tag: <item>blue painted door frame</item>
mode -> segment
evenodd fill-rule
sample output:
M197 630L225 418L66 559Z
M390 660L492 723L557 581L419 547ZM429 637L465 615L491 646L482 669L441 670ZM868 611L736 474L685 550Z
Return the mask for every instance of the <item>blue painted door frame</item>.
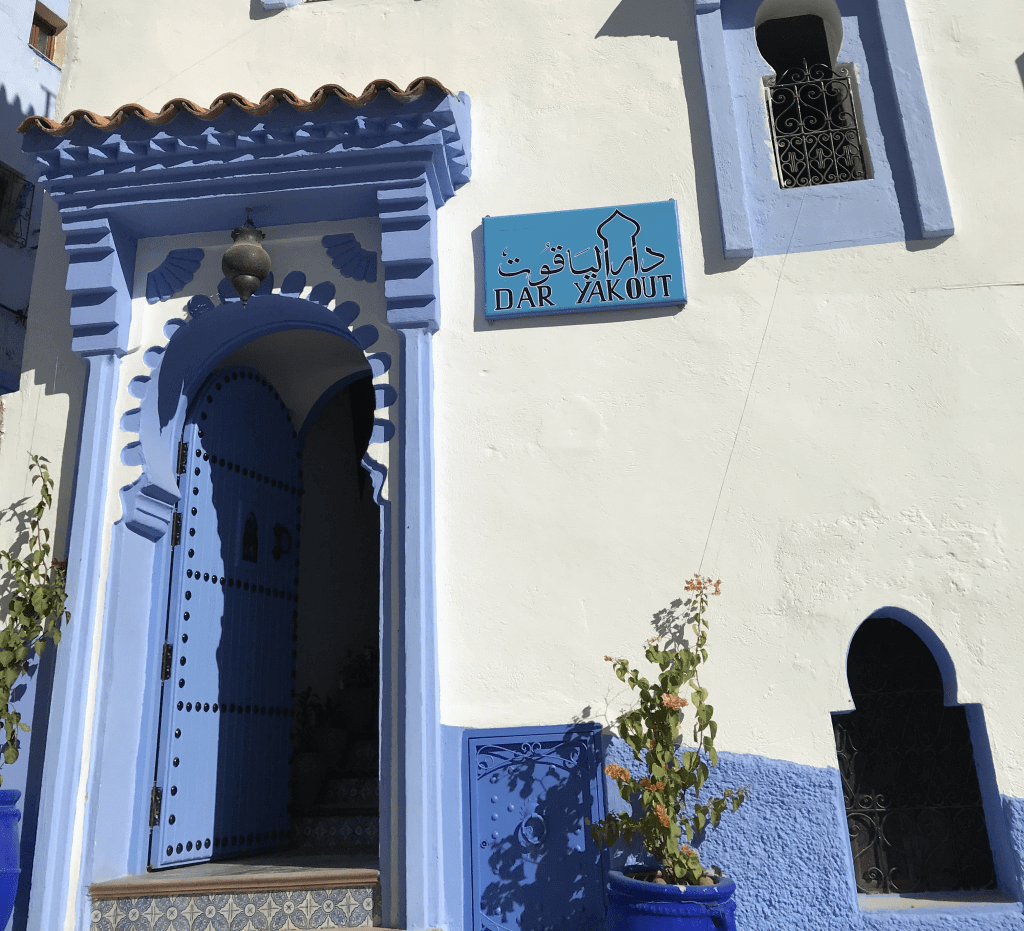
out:
M140 433L131 453L143 467L141 479L120 493L123 517L111 528L107 523L109 468L122 424L117 421L119 362L128 350L136 238L230 228L252 195L267 203L267 225L377 216L381 224L388 324L398 332L402 349L397 423L399 442L391 485L397 513L384 501L384 526L400 528L394 547L399 605L383 605L403 641L382 644L395 657L390 690L382 696L382 766L393 774L394 790L382 805L382 881L386 924L414 930L447 926L441 835L440 734L433 566L432 335L440 326L435 213L469 177L469 100L431 90L405 102L380 98L357 112L340 103L309 115L280 106L271 117L252 118L231 108L207 123L182 115L164 127L140 126L137 121L104 132L80 123L63 137L30 130L23 147L38 156L42 182L61 212L70 266L72 348L89 362L68 552L70 605L75 619L58 650L28 926L33 931L89 926L88 883L145 869L155 725L147 723L159 699L154 677L161 658L167 590L154 580L166 579L170 560L169 529L175 505L174 453L187 405L206 376L237 347L276 330L310 328L357 342L327 309L282 296L253 298L245 319L193 320L177 342L192 350L173 378L132 384ZM204 183L193 184L193 162L165 154L200 144L204 149ZM239 161L234 146L207 144L207 137L247 139L252 157ZM359 137L338 145L333 136L359 123ZM312 147L304 140L321 127L324 144ZM391 542L383 549L383 571L391 573ZM171 418L161 423L159 410L170 406ZM93 164L90 154L102 153L106 162ZM252 131L273 124L275 132Z

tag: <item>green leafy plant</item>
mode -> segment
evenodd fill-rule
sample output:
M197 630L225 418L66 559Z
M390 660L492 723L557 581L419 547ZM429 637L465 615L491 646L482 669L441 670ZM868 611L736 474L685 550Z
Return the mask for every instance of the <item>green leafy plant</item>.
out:
M655 616L655 625L660 635L647 642L646 659L660 670L653 682L642 676L626 659L607 657L618 677L639 694L639 706L618 718L618 733L632 751L636 760L646 765L647 775L637 780L624 765L609 764L604 771L617 783L622 798L633 803L638 814L614 813L590 827L597 843L611 845L621 837L628 843L639 834L646 849L661 866L657 880L677 884L709 884L715 881L691 843L709 824L716 827L726 810L736 811L748 796L748 788L725 788L720 795L702 799L701 792L719 758L714 745L717 729L707 690L700 685L699 668L708 660L706 614L710 595L719 595L721 582L696 575L684 585L689 597L673 602L669 609ZM681 734L688 705L693 719L692 746L685 747ZM692 632L693 644L683 638ZM689 691L689 699L679 693Z
M53 502L54 482L49 473L46 458L32 454L30 468L32 484L39 484L39 499L31 509L20 514L15 511L27 533L27 540L20 550L20 556L9 550L0 551L0 591L10 595L7 605L6 625L0 631L0 724L4 731L3 760L10 765L19 758L20 734L31 729L21 718L21 713L11 707L12 692L20 677L27 674L50 640L56 644L60 641L62 623L70 621L70 612L66 607L66 561L53 559L50 541L50 530L43 526L44 519Z

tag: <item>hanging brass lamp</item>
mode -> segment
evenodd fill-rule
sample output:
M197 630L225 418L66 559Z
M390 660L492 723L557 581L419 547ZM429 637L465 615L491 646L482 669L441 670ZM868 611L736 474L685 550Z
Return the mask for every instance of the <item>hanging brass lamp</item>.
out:
M269 275L271 268L271 258L261 245L266 235L255 226L251 216L252 208L246 207L247 217L244 225L232 231L233 245L226 250L222 259L222 271L240 297L244 308L247 301Z

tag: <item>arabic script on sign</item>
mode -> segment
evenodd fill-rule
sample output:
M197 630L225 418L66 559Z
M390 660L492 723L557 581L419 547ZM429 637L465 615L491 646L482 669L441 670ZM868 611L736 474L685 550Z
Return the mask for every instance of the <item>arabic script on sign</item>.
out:
M610 306L686 302L674 206L673 202L600 210L570 211L521 217L485 218L485 277L488 288L488 315L522 316L530 313L604 309ZM505 220L505 230L494 228Z

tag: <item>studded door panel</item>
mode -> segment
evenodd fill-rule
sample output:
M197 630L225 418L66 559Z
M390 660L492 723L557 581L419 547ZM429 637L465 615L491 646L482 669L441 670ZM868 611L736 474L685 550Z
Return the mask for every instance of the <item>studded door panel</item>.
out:
M499 731L467 732L470 869L470 900L467 913L467 929L482 931L599 931L604 918L602 857L585 823L603 818L603 797L600 776L600 730L598 726L583 725Z
M272 385L253 370L236 368L216 373L199 396L184 428L185 468L179 478L181 523L180 543L174 548L170 586L167 640L171 671L163 687L156 783L162 793L159 818L152 831L150 864L157 868L253 852L280 845L287 839L294 669L293 636L297 599L299 525L301 509L300 453L288 413Z

